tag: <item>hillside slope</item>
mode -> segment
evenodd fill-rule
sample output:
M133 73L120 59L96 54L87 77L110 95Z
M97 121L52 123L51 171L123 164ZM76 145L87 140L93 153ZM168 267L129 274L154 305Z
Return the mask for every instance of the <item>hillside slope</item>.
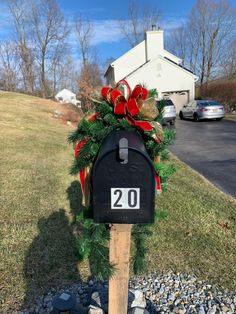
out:
M13 313L18 304L31 302L35 295L48 287L57 286L78 278L77 265L74 249L74 238L70 222L75 218L69 202L73 202L73 198L78 196L74 193L79 184L69 174L69 169L73 156L73 151L67 142L68 133L72 130L69 126L63 125L52 117L52 112L59 106L54 102L20 94L0 92L0 185L1 197L0 202L1 206L0 213L1 235L2 240L0 254L0 286L3 309L8 313Z

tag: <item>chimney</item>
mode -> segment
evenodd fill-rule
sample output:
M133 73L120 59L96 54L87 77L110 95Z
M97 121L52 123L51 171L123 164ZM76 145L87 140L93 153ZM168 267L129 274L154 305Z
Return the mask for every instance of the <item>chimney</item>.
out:
M164 48L164 44L163 31L158 28L156 30L156 25L152 25L152 31L147 31L146 34L145 38L146 50L146 61L148 61L154 58L162 52Z

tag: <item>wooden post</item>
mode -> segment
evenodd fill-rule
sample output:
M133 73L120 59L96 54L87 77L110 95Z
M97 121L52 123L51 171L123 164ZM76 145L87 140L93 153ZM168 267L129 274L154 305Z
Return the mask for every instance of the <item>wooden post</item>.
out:
M115 274L109 281L109 295L108 314L127 314L128 300L128 292L129 270L130 247L131 231L131 224L112 224L110 231L110 236L109 255L110 263L116 264L116 270Z

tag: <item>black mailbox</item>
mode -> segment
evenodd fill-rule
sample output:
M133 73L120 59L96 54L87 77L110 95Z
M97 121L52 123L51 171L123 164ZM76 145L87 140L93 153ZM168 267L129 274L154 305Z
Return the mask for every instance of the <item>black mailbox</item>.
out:
M120 130L116 130L106 137L103 143L93 167L92 172L92 194L93 218L96 223L120 223L124 224L147 223L152 223L154 220L155 194L155 173L152 162L146 151L141 137L135 132Z

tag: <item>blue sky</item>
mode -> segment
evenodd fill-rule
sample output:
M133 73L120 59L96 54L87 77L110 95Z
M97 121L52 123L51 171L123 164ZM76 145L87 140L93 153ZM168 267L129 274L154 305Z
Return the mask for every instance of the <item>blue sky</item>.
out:
M66 15L66 16L70 17L78 13L93 21L95 32L94 43L97 49L102 62L111 57L113 58L117 58L130 48L127 42L121 36L118 21L120 19L128 19L128 1L124 0L116 1L96 0L90 1L72 0L68 1L60 0L58 2L61 8ZM190 11L193 4L194 4L195 0L182 0L177 1L169 0L141 0L136 2L141 7L147 3L151 7L159 11L161 15L160 26L166 30L176 27L184 20Z
M93 43L97 50L100 62L103 63L107 59L111 57L116 58L120 56L130 48L127 41L123 39L119 29L118 20L121 19L127 19L128 1L123 0L117 1L94 0L90 1L82 0L57 0L59 5L71 27L70 38L68 39L72 47L73 54L75 58L79 58L76 46L76 37L73 31L73 19L76 14L81 14L93 23L95 32ZM146 3L160 12L160 26L168 36L168 32L179 25L185 20L196 0L140 0L136 1L141 7ZM0 40L10 37L11 32L11 26L5 0L0 0ZM236 0L230 0L231 4L236 8Z

